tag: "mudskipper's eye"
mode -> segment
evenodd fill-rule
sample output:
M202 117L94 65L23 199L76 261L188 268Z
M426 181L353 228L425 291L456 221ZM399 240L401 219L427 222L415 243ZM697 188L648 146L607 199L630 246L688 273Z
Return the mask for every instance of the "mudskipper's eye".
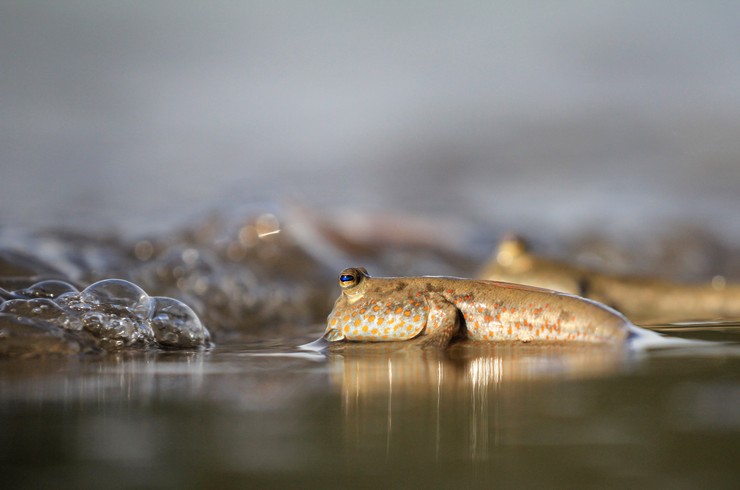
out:
M358 284L363 276L368 275L363 269L357 268L351 268L343 270L339 276L339 283L340 287L345 288L349 288L354 286Z

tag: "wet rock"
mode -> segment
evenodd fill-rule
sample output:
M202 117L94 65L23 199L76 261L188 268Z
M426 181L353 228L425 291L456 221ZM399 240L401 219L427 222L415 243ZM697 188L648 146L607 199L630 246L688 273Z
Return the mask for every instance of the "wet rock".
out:
M42 260L29 254L14 250L8 249L0 249L0 276L18 277L31 276L39 276L60 277L64 274L59 270L49 265Z
M10 357L27 358L51 355L75 355L96 352L95 342L89 336L70 333L52 324L38 319L34 319L7 313L0 312L0 357Z

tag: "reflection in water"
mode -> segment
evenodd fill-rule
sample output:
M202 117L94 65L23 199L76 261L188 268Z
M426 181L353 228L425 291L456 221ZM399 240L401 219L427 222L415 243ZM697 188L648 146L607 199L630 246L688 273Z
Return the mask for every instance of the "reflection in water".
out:
M495 345L461 341L445 351L412 350L407 343L350 345L315 355L270 341L218 347L210 351L127 353L91 358L0 359L0 463L10 463L3 480L43 484L69 477L70 488L117 477L127 487L141 487L143 479L207 488L218 486L304 487L307 481L328 487L356 485L358 480L368 487L459 487L495 485L514 488L549 487L554 480L566 488L593 488L609 478L626 487L670 487L679 473L689 486L699 486L710 475L708 486L733 488L738 422L733 403L738 397L740 354L714 342L703 353L681 349L670 355L632 357L629 351L593 346ZM291 347L308 339L292 338Z
M437 460L450 449L444 447L446 427L451 417L464 419L466 446L466 451L473 460L489 460L491 448L499 443L500 394L510 386L517 391L524 384L549 379L569 379L608 375L619 371L625 360L625 350L611 346L526 345L474 343L465 341L454 345L446 352L429 351L399 344L345 344L328 352L332 382L341 390L343 424L348 446L359 450L384 443L386 456L390 457L409 426L422 426L427 440L434 445L434 456ZM423 412L408 409L415 406L427 407ZM458 433L454 439L461 440Z

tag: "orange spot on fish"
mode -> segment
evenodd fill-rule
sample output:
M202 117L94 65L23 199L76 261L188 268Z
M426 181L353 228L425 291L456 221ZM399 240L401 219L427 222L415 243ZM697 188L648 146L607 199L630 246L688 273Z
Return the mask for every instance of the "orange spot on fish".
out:
M377 323L378 325L382 325L384 321L384 318L380 317L382 318L378 318Z
M420 320L420 315L415 315L413 319L414 322L419 322Z
M367 325L365 325L362 327L362 331L366 333L369 330Z
M378 330L377 328L373 328L371 331L371 334L376 335L378 334Z
M395 313L396 314L400 314L403 310L403 308L399 306L399 307L396 308Z
M355 320L354 325L355 327L359 327L361 324L362 323L360 319L356 319L358 320Z

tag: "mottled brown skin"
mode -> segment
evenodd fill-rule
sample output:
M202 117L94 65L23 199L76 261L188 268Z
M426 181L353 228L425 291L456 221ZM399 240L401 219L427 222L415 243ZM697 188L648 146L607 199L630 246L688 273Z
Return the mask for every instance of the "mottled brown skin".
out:
M575 342L598 343L622 342L628 337L632 326L626 318L612 309L589 300L549 290L500 282L443 277L371 278L363 268L349 268L340 273L340 285L342 292L327 320L327 328L323 338L330 341L398 341L416 339L425 345L446 346L454 336L461 335L474 340L500 342Z
M532 254L523 240L514 237L503 240L492 258L481 273L483 279L513 282L551 289L592 299L617 309L634 321L660 321L703 320L723 318L740 318L740 284L727 284L722 280L716 280L710 284L686 284L651 278L602 273L594 270L540 257Z

